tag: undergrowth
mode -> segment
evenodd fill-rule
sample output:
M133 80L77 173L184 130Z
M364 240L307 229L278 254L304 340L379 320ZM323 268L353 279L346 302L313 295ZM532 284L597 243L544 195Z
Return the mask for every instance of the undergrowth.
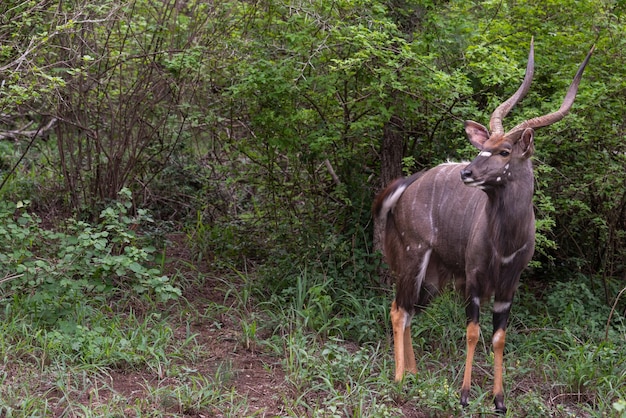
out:
M1 284L0 365L0 414L4 416L169 416L208 415L230 417L263 416L265 410L251 408L251 400L236 382L246 375L228 360L207 368L209 353L201 334L229 327L231 353L260 353L284 378L273 397L279 400L281 417L312 417L479 416L492 414L492 361L489 306L483 310L482 332L476 355L470 406L462 410L458 401L464 366L465 316L461 296L447 291L412 321L412 339L417 358L418 375L407 375L401 384L393 381L393 348L388 312L393 292L375 281L376 254L354 253L338 239L329 239L313 257L305 257L306 252L284 257L260 268L251 262L245 269L223 257L212 284L224 299L199 302L185 301L174 280L167 275L151 240L136 231L151 221L147 211L131 212L130 196L124 192L104 210L97 225L71 219L54 230L45 229L25 204L3 203L0 207L0 262L5 273ZM626 356L622 349L626 335L626 324L621 312L612 312L591 280L582 275L566 282L556 282L540 294L523 282L515 301L507 336L505 367L505 387L508 416L546 417L623 417L626 409ZM139 377L140 397L118 389L116 379L129 373ZM187 288L206 286L206 272L184 282Z
M459 406L459 396L465 361L465 316L462 297L452 292L445 293L412 321L412 338L417 358L418 376L406 376L402 384L393 382L393 347L389 322L389 307L394 291L377 282L378 255L363 251L370 243L355 245L366 232L350 231L348 236L328 235L319 244L313 244L304 237L298 238L308 243L288 253L280 244L270 249L269 261L251 271L238 269L236 259L229 267L236 277L228 293L242 298L234 314L241 325L241 345L267 351L279 358L289 387L294 395L283 400L289 416L400 416L404 414L421 417L489 415L493 413L492 389L493 354L491 350L491 312L488 304L482 309L482 331L475 359L470 404L465 410ZM548 285L541 283L541 292L523 282L517 294L507 335L505 366L505 390L508 416L544 417L598 417L618 415L626 395L626 356L621 349L626 338L624 315L618 314L607 324L611 309L603 299L603 290L592 287L596 279L580 275ZM221 245L208 240L202 246Z
M418 365L418 376L406 376L402 386L390 381L393 372L392 347L387 320L388 297L365 297L351 296L361 308L350 312L348 322L370 324L371 334L365 333L359 338L331 330L347 329L342 324L346 317L322 312L321 307L345 302L333 301L315 289L324 283L306 282L312 293L297 288L306 280L295 278L294 293L307 295L308 299L296 298L282 304L274 324L290 324L273 328L280 331L280 339L286 338L284 366L291 384L296 392L302 394L300 411L316 411L323 416L397 416L405 408L420 411L421 416L458 416L462 414L488 414L492 412L491 394L493 358L490 343L490 312L484 312L482 335L475 361L471 405L463 412L458 403L464 363L464 313L462 301L458 295L447 293L436 300L425 312L414 319L412 330ZM522 289L515 306L508 337L505 379L509 416L543 417L548 416L615 416L622 406L626 390L626 357L621 349L626 335L623 320L615 320L610 325L609 340L603 338L609 310L583 281L556 284L546 301L537 301L528 289ZM360 410L362 403L382 409ZM379 327L369 322L376 311ZM270 316L278 310L269 308Z

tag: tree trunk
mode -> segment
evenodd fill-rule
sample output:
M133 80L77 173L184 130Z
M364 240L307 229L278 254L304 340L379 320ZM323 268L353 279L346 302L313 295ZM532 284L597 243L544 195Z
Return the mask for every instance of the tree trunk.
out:
M402 162L404 147L404 137L403 120L394 114L383 128L383 135L380 153L381 164L380 185L379 190L383 190L390 182L402 175ZM374 224L373 241L374 251L382 251L382 238L385 225L374 219ZM381 283L389 285L393 282L390 272L386 269L378 268Z

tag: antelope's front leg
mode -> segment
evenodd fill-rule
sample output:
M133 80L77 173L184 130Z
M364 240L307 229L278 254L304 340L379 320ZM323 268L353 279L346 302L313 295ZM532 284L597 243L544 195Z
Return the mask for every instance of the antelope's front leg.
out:
M505 414L507 409L504 403L503 374L503 358L505 343L507 322L510 314L511 305L511 301L502 302L498 301L494 301L493 314L493 323L494 331L492 339L492 343L494 354L494 384L493 391L495 408L498 413Z
M467 350L465 368L463 382L461 390L461 406L468 406L469 395L471 384L471 379L473 360L476 346L479 338L480 332L479 318L480 310L480 300L476 295L475 297L471 297L466 306L467 324L466 338L467 340Z

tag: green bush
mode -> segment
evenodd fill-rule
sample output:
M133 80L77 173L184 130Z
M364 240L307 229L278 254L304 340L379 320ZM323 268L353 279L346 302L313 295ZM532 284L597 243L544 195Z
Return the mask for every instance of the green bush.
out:
M4 202L0 203L0 268L6 274L2 280L1 296L6 301L19 300L22 308L36 322L51 326L64 321L77 321L75 308L83 304L97 306L123 292L154 298L158 301L166 301L177 297L182 293L153 264L155 249L143 243L134 230L139 224L151 221L147 213L140 209L134 217L130 215L131 203L129 190L120 191L119 199L101 212L99 224L92 225L86 222L69 219L61 230L55 231L42 228L38 216L26 212L27 205L21 202L17 204Z

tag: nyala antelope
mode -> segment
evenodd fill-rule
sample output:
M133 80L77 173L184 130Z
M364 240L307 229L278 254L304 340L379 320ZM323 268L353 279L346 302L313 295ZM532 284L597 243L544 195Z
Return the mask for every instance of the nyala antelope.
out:
M533 256L535 237L535 220L532 201L534 184L532 164L534 129L552 124L562 119L572 107L584 71L593 51L593 47L580 66L559 110L553 113L525 121L505 133L502 120L529 89L534 71L534 51L532 40L524 79L518 90L511 97L496 108L490 119L490 130L475 121L465 121L465 130L470 142L480 151L470 163L445 163L424 172L396 180L378 195L373 206L374 217L384 225L383 241L383 255L396 280L396 295L391 307L391 319L394 339L395 381L402 381L405 372L418 373L411 339L410 326L413 316L424 308L449 280L454 281L456 287L465 297L467 321L467 353L460 399L462 406L468 405L474 352L479 338L479 315L481 303L493 297L493 332L494 372L493 393L496 412L506 413L503 386L503 356L507 324L513 299L521 273Z

